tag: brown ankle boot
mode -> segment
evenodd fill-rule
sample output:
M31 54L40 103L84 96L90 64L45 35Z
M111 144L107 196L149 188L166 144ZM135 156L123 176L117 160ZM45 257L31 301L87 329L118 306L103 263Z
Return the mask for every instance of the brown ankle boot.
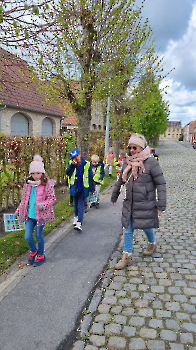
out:
M132 262L132 258L131 253L125 252L123 252L122 259L123 260L121 260L115 265L115 269L122 269L126 267L126 266L130 266Z
M156 250L157 246L156 242L152 243L148 242L148 244L147 248L143 251L143 255L147 256L151 256L155 250Z

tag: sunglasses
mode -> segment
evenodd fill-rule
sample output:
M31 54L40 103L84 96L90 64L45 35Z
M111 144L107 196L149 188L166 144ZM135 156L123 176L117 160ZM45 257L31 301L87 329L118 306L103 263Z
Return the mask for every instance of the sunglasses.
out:
M135 146L131 147L128 147L129 150L134 149L132 150L137 150L137 147Z

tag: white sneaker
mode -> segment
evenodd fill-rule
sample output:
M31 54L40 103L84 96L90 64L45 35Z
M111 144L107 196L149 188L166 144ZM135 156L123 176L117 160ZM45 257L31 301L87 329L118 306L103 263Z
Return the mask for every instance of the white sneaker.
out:
M77 222L77 223L74 228L75 229L81 231L82 231L82 226L81 222Z
M78 217L74 217L73 225L75 225L73 226L77 225L78 219Z

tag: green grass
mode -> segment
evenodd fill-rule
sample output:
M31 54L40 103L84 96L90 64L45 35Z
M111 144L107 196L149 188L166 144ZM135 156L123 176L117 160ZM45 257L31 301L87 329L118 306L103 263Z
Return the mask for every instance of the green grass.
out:
M22 231L15 231L11 232L5 236L0 238L0 274L2 274L9 268L10 268L13 263L28 251L29 247L24 238L24 230ZM69 206L69 197L64 200L54 205L55 221L49 223L45 225L44 230L44 237L60 224L74 213L74 208ZM108 172L104 179L104 183L101 187L101 192L112 182L116 179L116 173L114 168L113 170L112 178L108 180Z

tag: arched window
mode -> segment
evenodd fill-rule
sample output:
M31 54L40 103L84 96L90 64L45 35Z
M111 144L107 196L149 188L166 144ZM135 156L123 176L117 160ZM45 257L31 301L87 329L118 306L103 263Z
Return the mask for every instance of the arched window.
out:
M43 119L42 124L42 136L49 136L53 134L53 130L52 123L50 119L46 117L46 118Z
M27 118L26 117L26 116L19 112L18 112L14 114L11 119L11 136L18 135L29 135L29 123Z
M95 130L96 128L96 124L92 124L92 130Z
M101 125L98 125L98 130L101 130Z

